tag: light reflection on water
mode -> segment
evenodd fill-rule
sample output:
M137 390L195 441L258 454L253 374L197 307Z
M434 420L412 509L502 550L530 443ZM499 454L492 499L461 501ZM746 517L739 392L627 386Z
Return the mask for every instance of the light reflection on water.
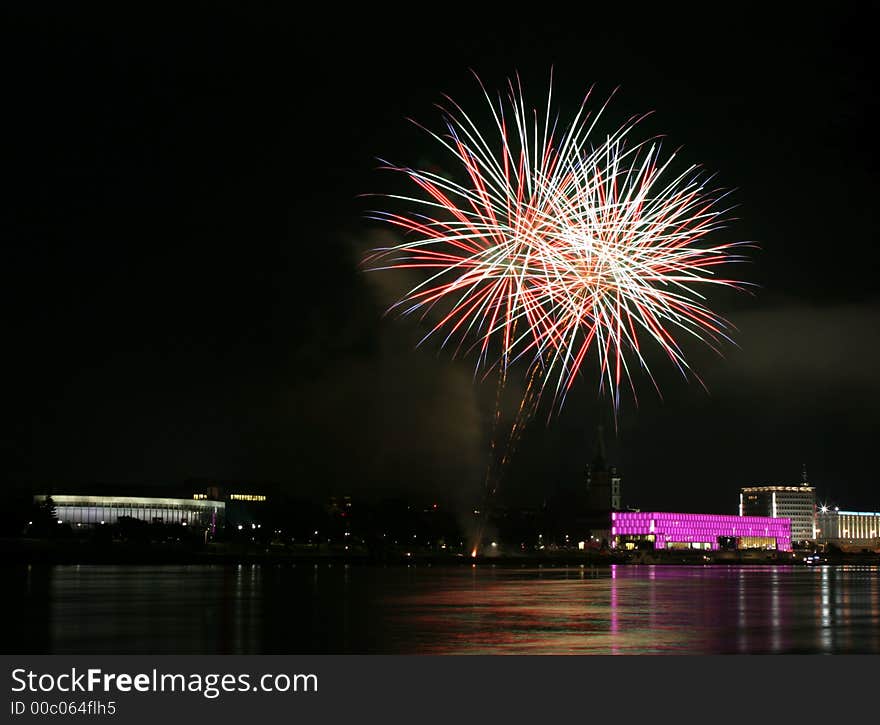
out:
M338 564L287 566L64 566L27 569L13 583L11 600L23 625L8 637L4 650L63 653L532 653L536 654L737 653L880 653L880 571L878 567L626 566L602 568L402 567L350 567Z
M396 600L400 625L421 630L420 651L435 653L632 654L846 652L880 652L880 608L877 567L621 567L583 572L580 579L554 569L531 572L497 570L476 575L473 587L450 581L440 590L420 592Z

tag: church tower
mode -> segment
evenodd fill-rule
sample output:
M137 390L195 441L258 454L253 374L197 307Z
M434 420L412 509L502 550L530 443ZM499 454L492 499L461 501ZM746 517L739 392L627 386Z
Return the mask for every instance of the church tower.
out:
M621 478L616 467L608 464L605 446L603 426L598 425L592 461L587 465L586 479L587 506L592 529L597 530L610 529L610 515L612 511L622 510L622 495Z

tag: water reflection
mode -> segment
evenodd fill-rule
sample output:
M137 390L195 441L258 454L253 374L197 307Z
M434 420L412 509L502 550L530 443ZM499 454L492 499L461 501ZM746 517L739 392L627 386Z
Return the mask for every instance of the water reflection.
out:
M16 652L90 653L559 653L598 654L844 652L880 653L880 572L877 567L690 567L636 566L518 569L485 566L446 568L412 566L382 568L317 565L133 567L97 566L32 567L8 571L13 608L21 627L15 627L4 649Z

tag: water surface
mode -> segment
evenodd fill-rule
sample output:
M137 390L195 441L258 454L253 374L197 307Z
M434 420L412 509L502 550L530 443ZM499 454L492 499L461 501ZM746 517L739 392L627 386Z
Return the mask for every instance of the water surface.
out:
M878 567L840 566L803 567L751 566L620 566L598 569L583 568L399 567L347 566L336 564L290 566L53 566L7 570L7 600L12 602L15 626L6 634L4 651L40 653L331 653L553 654L880 653L880 571Z

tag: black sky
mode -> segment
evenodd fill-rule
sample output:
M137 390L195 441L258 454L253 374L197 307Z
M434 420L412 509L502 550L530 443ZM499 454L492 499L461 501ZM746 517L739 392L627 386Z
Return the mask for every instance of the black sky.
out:
M821 496L844 507L880 510L874 450L880 402L876 215L878 102L872 68L875 24L858 5L768 15L767 5L644 13L633 8L591 6L548 20L511 14L471 15L467 8L414 8L411 16L351 15L336 7L308 20L293 8L268 12L241 5L212 3L182 11L134 13L127 5L91 16L67 9L15 12L4 25L3 264L5 399L0 451L7 481L168 483L191 477L277 481L304 493L405 489L446 491L460 499L479 491L492 386L473 381L469 365L431 347L416 350L417 325L381 315L397 283L359 272L359 253L387 233L364 217L371 204L359 194L386 191L391 180L377 170L376 156L407 164L442 162L442 155L405 117L436 127L443 92L470 109L481 103L471 68L493 89L518 71L529 94L540 104L552 65L563 118L593 83L602 98L618 86L611 117L654 111L646 129L666 133L670 149L682 146L682 162L700 161L734 192L739 219L729 234L761 245L743 276L761 285L757 295L717 300L740 333L723 358L689 349L711 392L662 372L664 400L643 387L638 407L625 400L617 436L609 429L607 445L622 468L628 504L654 509L733 510L740 484L796 481L804 461ZM581 478L597 422L611 428L608 404L585 379L556 421L531 426L515 462L507 489L525 501Z

